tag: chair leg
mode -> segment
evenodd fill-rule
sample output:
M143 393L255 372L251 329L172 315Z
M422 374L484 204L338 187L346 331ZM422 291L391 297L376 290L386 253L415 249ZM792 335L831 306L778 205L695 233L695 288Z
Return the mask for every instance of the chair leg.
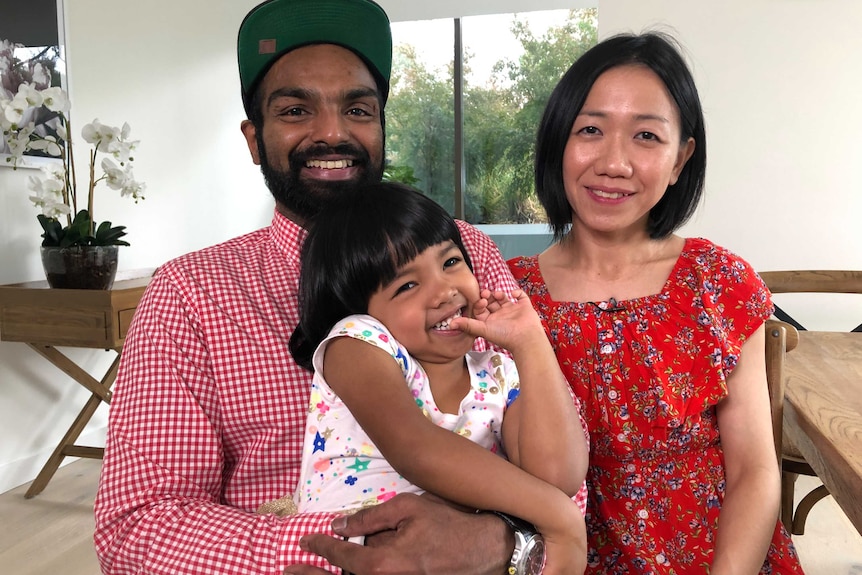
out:
M820 500L829 495L829 492L825 485L821 485L807 494L802 499L796 509L792 522L792 535L803 535L806 521L808 515L813 506Z
M782 471L781 476L781 491L780 518L787 532L791 533L794 521L794 489L798 474L786 471Z

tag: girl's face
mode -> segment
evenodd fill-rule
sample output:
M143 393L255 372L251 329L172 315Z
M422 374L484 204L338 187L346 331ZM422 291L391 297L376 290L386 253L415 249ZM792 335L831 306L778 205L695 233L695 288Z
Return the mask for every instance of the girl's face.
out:
M610 69L597 78L573 124L563 158L563 178L568 201L573 211L573 226L582 226L591 231L603 233L633 232L637 234L646 233L649 211L660 201L668 186L676 182L695 145L693 138L680 142L681 127L678 109L661 79L646 66L627 65Z
M424 362L443 363L462 358L472 348L473 337L448 327L449 320L460 315L471 317L474 302L479 299L479 286L462 253L455 243L450 240L427 248L409 263L398 270L398 274L394 280L381 288L371 296L368 307L368 313L386 325L394 337L418 360Z

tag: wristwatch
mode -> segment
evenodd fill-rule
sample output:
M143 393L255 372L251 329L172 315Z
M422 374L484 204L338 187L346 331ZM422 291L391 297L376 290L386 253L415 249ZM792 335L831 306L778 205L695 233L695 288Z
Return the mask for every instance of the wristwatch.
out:
M502 519L513 531L515 544L513 554L510 560L507 570L508 575L540 575L543 570L545 558L545 545L541 534L537 533L533 525L519 518L497 511L489 511Z

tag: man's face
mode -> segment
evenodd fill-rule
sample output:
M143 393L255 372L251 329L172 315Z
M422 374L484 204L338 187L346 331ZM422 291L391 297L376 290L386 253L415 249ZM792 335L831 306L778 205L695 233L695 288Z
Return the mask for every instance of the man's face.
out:
M320 44L295 49L281 57L265 75L259 87L263 126L259 131L247 120L243 122L242 128L254 162L259 165L282 213L301 224L314 216L327 199L340 192L364 182L379 181L382 175L384 146L379 93L373 76L359 57L345 48L329 44Z

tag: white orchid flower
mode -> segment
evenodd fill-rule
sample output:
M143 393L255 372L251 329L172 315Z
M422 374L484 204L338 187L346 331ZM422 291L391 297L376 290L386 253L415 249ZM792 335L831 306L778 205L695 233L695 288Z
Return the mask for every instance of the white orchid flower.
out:
M19 125L23 121L24 115L30 106L25 95L21 94L20 92L5 106L4 111L5 118L12 127Z
M82 136L88 143L96 145L98 149L107 152L112 152L120 135L120 129L102 124L96 118L92 123L85 125L82 131Z
M57 134L59 138L65 142L70 142L66 126L64 123L60 123L56 128Z
M57 138L52 135L49 135L42 138L32 140L29 145L30 149L37 150L41 150L52 156L57 157L61 156L63 150L57 141Z
M100 141L100 137L98 127L102 125L99 123L98 119L94 119L94 121L90 123L85 125L82 129L81 133L82 137L87 143L92 144L96 144Z
M40 64L26 70L30 80L19 85L15 94L0 88L0 126L3 136L0 142L7 145L11 156L6 161L17 167L25 153L32 151L63 158L63 162L51 162L42 166L42 175L28 177L29 198L46 217L57 219L70 216L78 198L75 184L70 179L72 142L69 131L68 117L71 105L67 94L61 87L50 87L50 69ZM135 180L131 168L134 152L139 144L139 140L130 140L131 129L127 121L120 128L104 125L96 118L80 131L84 141L97 148L90 153L90 180L81 203L92 205L93 188L102 180L107 187L119 191L122 197L131 197L136 201L144 198L145 184ZM20 64L9 49L15 45L0 39L0 74ZM100 165L103 173L99 176L94 175L95 152L104 152Z
M41 208L41 213L47 217L57 219L71 212L69 206L64 203L53 198L44 198L32 196L30 198L37 207Z
M33 202L35 206L41 208L43 215L52 218L57 218L71 212L70 208L63 200L62 194L63 190L62 182L52 179L43 180L31 175L28 179L28 188L35 193L28 198Z
M20 160L24 153L29 148L31 135L36 127L32 122L20 128L17 132L11 130L6 140L9 147L10 153L13 157L13 165L16 165L18 160Z
M49 164L42 166L41 171L45 174L46 178L60 182L61 184L65 184L65 171L62 165L56 164Z
M42 192L43 188L43 181L35 176L28 176L28 189L32 190L38 194Z
M11 100L7 98L0 96L0 128L2 128L4 132L11 129L11 124L6 117L6 111L7 107L11 105Z
M122 165L125 165L133 159L132 153L136 148L140 141L123 141L121 140L116 142L116 144L111 152L113 157Z
M18 92L13 100L19 98L23 98L27 103L27 107L32 107L37 108L43 106L44 99L41 92L34 84L26 83L22 83L18 88Z
M111 189L118 190L122 190L127 181L127 175L125 171L119 167L109 158L103 158L101 164L102 169L105 173L106 183Z
M121 191L121 197L132 197L136 202L140 199L144 198L143 194L146 188L146 184L135 181L130 168L127 172L127 180Z
M70 109L70 103L65 91L58 87L49 87L41 92L43 99L43 103L50 111L62 114L66 117Z
M52 197L55 199L62 199L63 186L63 180L50 177L43 179L36 176L28 176L28 188L36 193L37 195L47 197Z

